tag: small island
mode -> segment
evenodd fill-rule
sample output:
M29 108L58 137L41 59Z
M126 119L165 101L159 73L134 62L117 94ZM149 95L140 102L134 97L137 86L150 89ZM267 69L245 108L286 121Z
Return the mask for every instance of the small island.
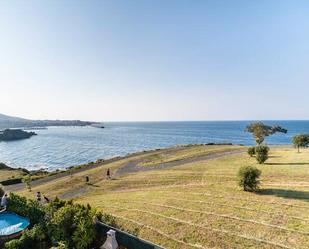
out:
M31 136L38 135L34 132L27 132L23 130L19 129L6 129L2 131L0 131L0 141L11 141L23 139L30 138Z

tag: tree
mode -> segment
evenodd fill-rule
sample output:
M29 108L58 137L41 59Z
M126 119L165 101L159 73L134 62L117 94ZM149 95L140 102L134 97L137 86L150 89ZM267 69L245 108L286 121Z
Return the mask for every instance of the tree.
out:
M309 135L307 134L298 134L293 137L292 141L294 145L298 150L298 154L300 151L301 146L303 148L308 147L309 143Z
M32 182L31 175L29 174L25 176L24 176L22 180L22 181L26 186L30 193L31 191L31 180Z
M259 164L262 164L268 159L269 147L265 145L261 144L262 145L259 145L255 147L255 151L256 159Z
M261 173L261 171L255 167L249 166L245 166L241 167L238 173L238 182L239 186L243 188L244 191L256 191L259 187L260 181L257 179L260 177Z
M280 126L268 126L261 122L255 122L257 123L252 123L246 127L246 131L252 133L253 136L257 144L258 145L262 144L267 136L273 135L274 133L279 132L283 133L287 133L287 130L283 128Z
M251 146L253 147L249 147L247 151L248 155L251 157L255 156L255 152L256 154L255 150L255 146Z

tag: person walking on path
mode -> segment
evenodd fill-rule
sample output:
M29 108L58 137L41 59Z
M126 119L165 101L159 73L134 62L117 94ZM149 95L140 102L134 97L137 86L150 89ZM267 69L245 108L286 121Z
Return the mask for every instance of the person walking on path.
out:
M111 179L110 170L108 167L106 175L107 177L107 179Z

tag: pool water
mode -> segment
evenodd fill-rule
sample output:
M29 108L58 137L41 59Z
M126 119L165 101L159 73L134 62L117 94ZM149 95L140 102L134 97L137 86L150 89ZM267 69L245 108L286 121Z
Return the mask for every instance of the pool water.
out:
M28 219L20 216L16 214L12 213L3 213L1 214L0 215L0 237L3 236L8 236L19 232L26 228L29 224L30 224Z

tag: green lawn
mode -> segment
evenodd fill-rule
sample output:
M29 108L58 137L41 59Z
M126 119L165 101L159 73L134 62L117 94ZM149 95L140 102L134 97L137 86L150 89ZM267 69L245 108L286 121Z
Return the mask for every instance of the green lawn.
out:
M158 161L153 159L153 152L145 155L139 155L132 159L124 159L117 162L51 182L35 188L34 191L39 190L51 196L72 193L76 194L76 200L83 203L89 203L94 206L117 217L117 221L125 230L133 231L143 238L154 242L167 248L309 248L309 150L304 150L298 154L295 149L287 147L277 147L271 149L271 156L266 165L257 165L254 158L250 158L247 154L230 155L216 159L191 163L168 169L139 172L120 176L113 180L106 180L104 172L108 166L114 170L134 159L152 160L155 165ZM237 170L244 165L254 165L262 170L262 184L260 193L256 194L242 191L237 185ZM205 148L203 153L193 152L195 147L188 147L189 153L184 150L171 153L168 157L178 161L187 153L191 155L195 153L199 155L211 153ZM93 185L85 185L84 176L89 175ZM33 195L32 193L22 192L26 195ZM209 150L221 148L209 147ZM164 149L159 153L167 153ZM202 148L196 147L197 152Z

